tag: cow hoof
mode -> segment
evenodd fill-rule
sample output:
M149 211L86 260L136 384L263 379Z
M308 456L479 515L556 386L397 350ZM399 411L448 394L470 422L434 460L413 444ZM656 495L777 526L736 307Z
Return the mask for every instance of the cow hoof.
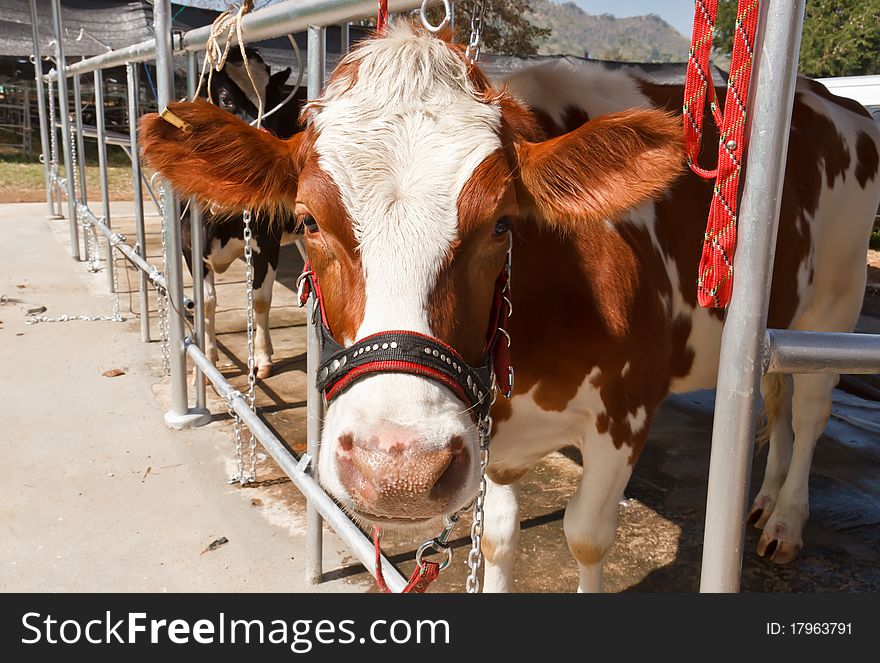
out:
M270 362L270 364L264 364L257 367L256 373L256 377L261 380L268 378L272 375L273 370L273 366Z
M802 547L802 544L785 540L786 530L784 526L778 525L770 531L765 530L760 537L757 548L758 554L762 557L767 557L773 562L777 564L787 564L796 560Z
M747 522L759 530L764 528L773 511L774 503L772 499L766 496L759 496L755 500L747 518Z

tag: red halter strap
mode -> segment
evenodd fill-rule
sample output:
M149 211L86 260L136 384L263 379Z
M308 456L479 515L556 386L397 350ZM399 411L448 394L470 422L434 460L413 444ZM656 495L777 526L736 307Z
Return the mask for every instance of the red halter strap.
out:
M684 94L683 121L688 166L699 176L707 179L716 178L698 275L698 302L703 307L725 308L729 302L733 281L733 261L736 244L739 184L745 148L745 125L754 47L759 13L759 0L739 0L734 36L734 44L723 118L719 115L709 65L719 0L696 0L693 35ZM697 164L703 132L703 118L707 95L719 131L718 166L713 170L706 170Z

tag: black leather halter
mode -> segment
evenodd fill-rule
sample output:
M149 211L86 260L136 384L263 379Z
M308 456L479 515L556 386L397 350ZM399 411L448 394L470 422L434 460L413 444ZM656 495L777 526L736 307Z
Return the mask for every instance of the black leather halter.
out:
M340 345L332 336L318 280L308 261L298 280L299 306L305 305L310 295L316 295L312 313L320 345L320 363L317 373L317 386L328 403L359 379L377 373L406 373L431 379L447 387L468 406L475 420L479 422L487 419L493 398L493 379L505 397L509 398L513 387L513 370L510 364L509 339L506 329L511 307L509 298L510 252L503 268L497 279L486 345L478 367L471 367L454 348L433 337L407 330L384 331L366 337L347 347Z

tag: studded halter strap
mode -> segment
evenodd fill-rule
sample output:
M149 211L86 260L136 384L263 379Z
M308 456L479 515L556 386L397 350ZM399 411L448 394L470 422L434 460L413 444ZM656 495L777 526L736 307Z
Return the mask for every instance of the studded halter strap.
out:
M513 389L513 369L510 362L509 339L506 329L511 307L507 294L510 274L509 258L497 279L485 348L478 366L472 368L454 348L440 340L421 333L404 330L383 331L366 337L347 347L343 346L334 339L327 316L318 278L308 262L298 280L299 305L305 305L311 293L315 294L315 305L312 313L318 335L320 348L320 362L317 373L317 386L328 403L360 379L379 373L404 373L426 377L448 388L467 406L474 419L479 422L487 417L491 408L493 380L507 398Z

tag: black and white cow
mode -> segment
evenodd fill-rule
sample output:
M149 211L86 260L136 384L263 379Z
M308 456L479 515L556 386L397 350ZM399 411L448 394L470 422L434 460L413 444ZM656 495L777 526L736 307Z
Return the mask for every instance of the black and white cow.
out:
M293 215L284 214L273 224L254 222L253 227L254 309L255 315L255 364L257 376L262 379L271 376L273 351L269 327L269 313L281 246L295 241L296 220ZM216 213L206 208L202 213L205 241L203 257L205 292L205 353L215 364L218 360L215 319L217 303L214 275L224 273L232 263L244 255L243 214ZM239 50L232 49L223 70L213 73L211 84L211 98L216 105L250 123L258 117L258 107L256 92L248 77ZM246 49L250 70L257 87L261 92L264 112L271 110L285 99L288 93L284 86L292 70L288 68L273 74L255 49ZM302 95L298 94L276 112L265 118L262 124L264 129L281 138L287 138L298 129L297 118ZM184 256L191 274L194 266L189 206L183 203L182 235Z

